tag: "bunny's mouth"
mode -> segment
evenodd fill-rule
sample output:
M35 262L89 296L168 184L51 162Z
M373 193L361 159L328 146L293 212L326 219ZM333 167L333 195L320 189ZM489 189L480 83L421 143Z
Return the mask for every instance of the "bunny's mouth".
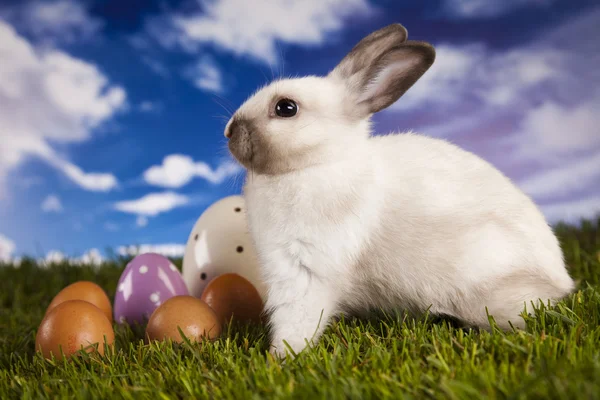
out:
M259 174L275 174L280 172L279 157L276 157L279 153L269 141L255 121L241 117L234 117L229 127L228 135L229 139L228 146L229 150L236 160L249 170Z

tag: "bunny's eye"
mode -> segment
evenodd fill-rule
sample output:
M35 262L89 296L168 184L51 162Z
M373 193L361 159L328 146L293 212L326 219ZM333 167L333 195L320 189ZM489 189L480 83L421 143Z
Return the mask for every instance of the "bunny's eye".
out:
M292 117L296 114L298 110L298 106L293 100L287 99L283 99L278 101L276 105L275 110L277 116L287 118Z

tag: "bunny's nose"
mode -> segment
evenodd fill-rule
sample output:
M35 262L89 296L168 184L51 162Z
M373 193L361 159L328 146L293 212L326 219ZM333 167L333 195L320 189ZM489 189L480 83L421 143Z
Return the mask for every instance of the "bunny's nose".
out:
M226 138L231 139L235 136L241 133L249 133L248 121L244 119L238 117L234 117L230 123L228 127L226 127L224 134Z
M239 117L235 116L229 121L229 122L225 129L224 134L224 135L227 139L231 139L234 135L238 129L239 124Z

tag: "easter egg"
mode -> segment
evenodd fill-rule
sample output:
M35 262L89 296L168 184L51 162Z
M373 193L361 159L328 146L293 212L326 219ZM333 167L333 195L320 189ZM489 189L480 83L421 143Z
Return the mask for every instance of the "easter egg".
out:
M119 280L114 302L114 319L118 322L132 325L136 323L141 324L147 321L156 308L173 296L189 294L187 287L179 271L168 258L156 253L145 253L136 256L128 263Z
M199 342L204 337L211 339L217 338L221 332L221 326L217 316L213 310L205 303L196 297L183 295L172 297L165 302L154 311L149 320L146 329L146 336L148 340L161 340L168 339L180 343L184 341L180 333L178 328L180 328L186 338L192 342Z
M250 281L259 292L264 301L266 297L266 290L259 273L259 266L255 248L249 232L245 210L245 202L243 196L235 195L226 197L214 203L205 210L195 224L188 238L184 255L182 273L191 295L200 297L206 286L214 277L227 273L236 273Z
M46 310L46 314L58 305L66 301L73 300L84 300L98 307L106 316L111 323L113 318L112 313L112 308L110 300L107 294L100 286L93 282L87 281L78 281L67 286L60 291L53 299Z
M67 359L71 357L81 349L89 353L96 351L103 355L105 350L104 345L113 346L115 337L112 325L102 310L87 301L81 300L67 300L54 307L46 314L41 323L36 334L35 346L37 351L41 352L45 358Z
M240 275L233 273L227 273L214 278L207 286L202 295L201 300L205 302L214 310L222 324L229 323L232 319L244 323L252 322L257 323L261 323L261 316L264 306L263 302L257 290L250 282Z

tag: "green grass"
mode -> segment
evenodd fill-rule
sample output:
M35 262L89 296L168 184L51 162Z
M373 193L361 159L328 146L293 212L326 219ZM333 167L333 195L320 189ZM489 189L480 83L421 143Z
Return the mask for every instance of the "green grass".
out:
M128 399L221 398L252 399L275 398L395 398L437 398L452 399L489 398L600 398L600 218L578 228L562 225L556 227L571 273L578 281L578 291L553 309L540 309L528 321L528 330L507 333L496 330L490 332L468 331L457 328L449 321L426 316L417 320L401 315L362 320L343 320L332 325L316 348L305 352L283 364L276 362L267 355L267 333L260 327L229 327L218 341L210 343L174 345L167 343L143 344L143 331L117 327L116 351L103 357L84 356L65 363L46 361L34 353L35 333L47 305L58 291L71 282L84 279L98 282L112 297L126 260L117 260L100 268L59 265L41 267L27 259L20 267L0 266L0 398L124 398Z

